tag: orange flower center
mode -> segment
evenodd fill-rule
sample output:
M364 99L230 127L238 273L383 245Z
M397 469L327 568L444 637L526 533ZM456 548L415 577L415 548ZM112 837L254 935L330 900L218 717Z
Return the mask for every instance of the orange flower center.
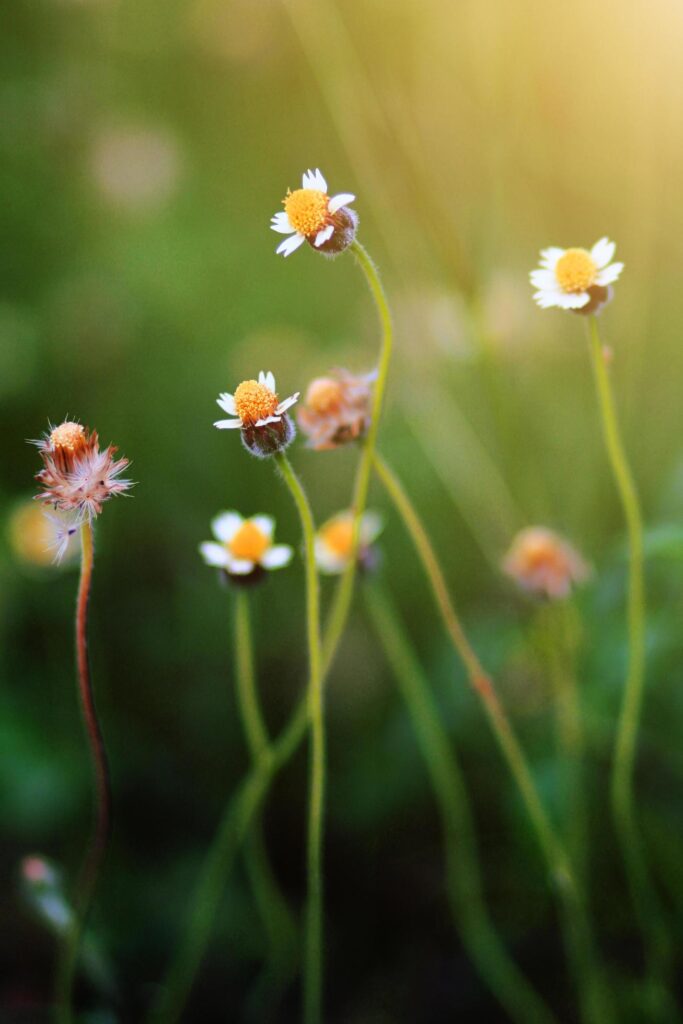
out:
M52 431L49 439L51 448L56 451L60 451L74 455L86 447L86 435L84 427L80 424L68 421L63 423Z
M237 388L234 394L236 412L243 424L252 425L259 420L264 419L275 414L278 404L278 396L271 389L255 380L248 380L241 383Z
M352 548L353 536L353 519L350 517L338 518L333 520L321 528L320 535L322 540L333 552L333 553L341 558L346 558L350 556Z
M263 555L270 545L270 539L251 521L247 519L239 528L227 546L235 558L248 560L258 563Z
M555 276L562 290L567 293L579 293L584 291L594 284L598 271L595 263L589 252L580 248L570 248L564 253L557 262L555 269Z
M311 382L307 390L305 404L314 412L320 414L328 414L338 410L342 402L342 389L338 381L331 378L317 378Z
M542 568L552 569L559 572L566 572L568 568L566 554L558 543L548 539L534 539L527 542L523 555L528 570L534 570Z
M298 233L308 237L318 233L328 222L328 210L329 196L319 190L309 189L298 189L293 192L289 192L283 200L284 208L291 225Z

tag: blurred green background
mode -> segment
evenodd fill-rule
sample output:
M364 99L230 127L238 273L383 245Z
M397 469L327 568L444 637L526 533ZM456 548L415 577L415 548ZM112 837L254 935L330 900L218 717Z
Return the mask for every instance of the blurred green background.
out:
M649 848L670 910L683 909L680 863L683 699L681 665L683 458L681 399L683 106L683 8L674 0L557 4L524 0L10 0L0 14L0 225L0 391L3 533L0 555L2 912L0 928L0 1001L8 1020L38 1020L50 997L53 942L19 897L16 865L27 852L49 854L74 878L87 832L91 780L76 698L72 647L75 572L35 565L17 548L17 505L31 496L38 455L24 442L67 415L83 420L133 460L134 495L108 505L98 525L92 628L93 675L114 774L115 832L94 922L117 967L125 1021L141 1020L185 920L189 893L224 803L249 763L233 698L231 598L196 554L220 508L275 514L279 541L298 543L298 524L288 496L269 466L247 456L234 436L213 429L217 393L270 368L284 397L335 365L366 372L376 359L379 332L365 287L350 255L328 263L306 249L282 261L267 221L305 168L320 166L333 192L356 192L362 239L380 264L399 335L380 444L423 513L468 627L521 735L548 806L560 815L551 697L533 643L534 610L500 574L499 561L517 528L539 522L564 532L594 565L595 577L578 598L585 629L579 674L589 736L593 827L590 855L603 940L622 982L638 970L637 944L605 809L610 747L625 663L623 522L602 449L582 321L534 307L527 275L544 245L588 245L609 234L627 267L600 325L610 347L621 415L649 526L648 683L637 788ZM431 1022L499 1013L453 936L444 899L440 834L432 796L408 718L359 601L328 689L329 769L327 851L329 1020L355 1024ZM400 523L377 489L371 503L385 512L382 575L395 596L464 764L479 829L487 893L495 920L514 955L568 1021L575 1013L543 864L481 711L465 686ZM296 1020L297 990L266 1012L254 995L265 942L241 866L231 877L215 937L185 1019ZM258 668L269 724L278 729L304 689L303 573L299 563L253 594ZM303 750L277 784L267 807L267 837L279 877L295 909L302 903L306 761ZM310 453L300 441L292 453L320 520L348 504L356 452Z

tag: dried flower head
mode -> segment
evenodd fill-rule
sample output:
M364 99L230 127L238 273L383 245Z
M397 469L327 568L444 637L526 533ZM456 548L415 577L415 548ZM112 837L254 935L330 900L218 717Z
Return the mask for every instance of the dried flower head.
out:
M221 513L212 520L211 527L215 540L200 543L199 550L206 564L221 569L231 577L254 580L263 576L265 570L271 570L287 566L293 557L293 549L290 545L273 543L275 520L268 515L257 515L246 519L234 510Z
M76 522L92 519L101 513L103 503L113 496L127 491L132 485L131 481L118 478L130 463L126 458L115 459L117 448L111 445L100 452L97 432L84 427L78 422L66 421L48 432L43 438L35 442L45 466L36 476L43 490L37 495L37 499L65 513L72 513Z
M569 542L548 528L535 526L524 529L517 534L503 562L503 570L524 590L537 596L553 600L567 597L573 586L586 580L590 574L589 566Z
M303 404L298 411L297 422L308 439L308 446L316 450L332 449L357 439L366 432L370 424L372 395L372 386L376 378L376 372L360 376L353 375L344 369L335 370L328 376L314 379L308 387Z
M319 169L305 172L302 177L302 187L294 191L289 190L283 200L284 210L277 213L271 218L271 229L279 233L289 235L276 249L276 253L287 256L298 248L306 241L314 248L328 255L336 255L346 249L354 240L358 224L357 214L347 206L356 199L351 193L341 193L331 198L327 193L327 183Z
M354 515L353 510L345 510L328 519L317 531L315 541L315 554L318 567L321 572L330 575L342 573L348 567L351 556L353 545ZM381 532L383 525L382 520L378 513L368 510L361 516L358 550L358 563L362 568L369 569L373 567L375 561L372 547L373 543Z
M541 251L540 267L530 272L531 283L538 289L534 295L535 302L543 308L556 307L587 313L595 312L611 298L610 285L618 279L623 269L623 262L612 263L616 244L605 237L596 243L590 251L582 248L561 249L555 246Z
M280 403L277 395L274 374L261 371L257 380L250 379L242 382L233 394L222 392L216 403L226 412L235 418L216 421L214 425L220 429L240 429L243 442L248 451L259 457L267 457L285 449L294 440L295 428L286 412L299 398L298 392Z

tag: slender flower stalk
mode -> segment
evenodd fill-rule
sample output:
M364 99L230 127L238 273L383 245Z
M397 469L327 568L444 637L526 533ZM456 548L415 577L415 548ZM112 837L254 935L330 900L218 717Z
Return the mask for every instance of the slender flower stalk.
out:
M645 610L643 528L639 498L622 441L612 388L596 318L590 315L587 323L591 358L606 450L627 523L629 552L628 623L629 637L629 664L618 723L611 780L612 811L625 865L631 896L647 946L646 953L656 989L671 970L671 942L663 924L660 904L645 857L635 817L633 787L636 746L645 680ZM661 990L655 1000L665 1000Z
M406 638L404 630L388 593L374 582L364 590L367 607L412 719L419 746L426 763L441 819L445 848L447 891L454 925L481 976L512 1020L520 1024L552 1024L556 1017L519 970L500 940L486 909L471 809L463 777L423 670Z
M59 1024L70 1024L73 1020L72 1000L74 980L82 938L108 845L111 815L111 795L110 776L106 751L94 701L88 654L88 611L91 588L94 558L93 528L89 519L81 524L81 570L76 607L76 647L78 680L82 714L89 743L95 782L95 818L88 849L81 872L74 904L74 912L57 966L56 992L57 1017Z
M323 951L323 917L324 911L323 864L324 796L325 772L325 737L323 691L323 667L320 631L319 584L315 555L315 526L307 496L286 455L282 451L273 456L295 503L300 518L304 540L307 607L307 633L309 661L308 708L311 732L310 789L307 852L307 871L308 891L306 908L304 964L304 1021L308 1024L317 1024L322 1018Z
M568 955L577 977L583 1020L588 1024L602 1024L613 1019L610 996L602 980L582 891L565 848L542 804L528 763L507 715L498 697L493 681L483 668L464 631L452 602L446 582L428 536L400 481L384 460L376 453L374 457L375 469L411 536L433 592L436 603L450 638L465 667L470 685L481 702L507 765L518 788L545 859L557 898Z
M256 814L246 845L246 865L255 900L267 933L271 949L272 968L267 975L277 987L286 975L291 945L295 930L286 901L279 887L270 863L263 833L262 822ZM235 633L235 664L238 705L253 766L257 769L262 761L269 758L269 739L258 696L255 677L248 592L238 588L235 597L234 629Z
M325 637L324 650L325 660L331 660L338 647L349 613L357 567L356 555L359 545L362 517L366 507L372 466L387 383L393 347L393 328L389 305L376 266L364 247L356 238L350 246L365 277L378 313L382 331L382 339L375 386L370 425L364 440L355 480L352 501L352 507L355 517L351 556L335 594Z

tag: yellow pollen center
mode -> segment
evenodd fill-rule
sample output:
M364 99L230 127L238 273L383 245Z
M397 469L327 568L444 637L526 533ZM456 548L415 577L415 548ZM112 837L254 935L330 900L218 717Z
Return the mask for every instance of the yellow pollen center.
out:
M258 563L263 555L270 545L270 540L252 521L247 520L240 527L227 546L235 558L248 560Z
M546 567L561 572L566 569L566 557L560 545L549 539L537 539L527 542L524 555L527 566L530 571Z
M339 383L331 378L317 378L311 382L307 391L305 403L311 410L319 414L327 414L338 410L342 400L342 389Z
M50 446L54 449L74 453L85 446L86 437L84 427L80 424L68 421L62 424L53 430L50 435Z
M555 268L555 276L562 290L567 293L579 293L591 287L595 282L598 270L589 252L580 248L573 248L567 250L559 259Z
M293 192L289 192L283 201L285 211L291 226L299 233L307 237L314 235L326 225L329 217L328 210L329 197L324 193L318 190L308 189L298 189Z
M271 389L255 380L248 380L241 383L237 388L234 394L236 413L244 425L252 425L260 419L264 419L275 414L278 404L278 396Z
M338 556L342 558L347 558L350 554L352 549L353 535L353 520L350 518L337 519L332 521L321 529L321 537L325 544Z

